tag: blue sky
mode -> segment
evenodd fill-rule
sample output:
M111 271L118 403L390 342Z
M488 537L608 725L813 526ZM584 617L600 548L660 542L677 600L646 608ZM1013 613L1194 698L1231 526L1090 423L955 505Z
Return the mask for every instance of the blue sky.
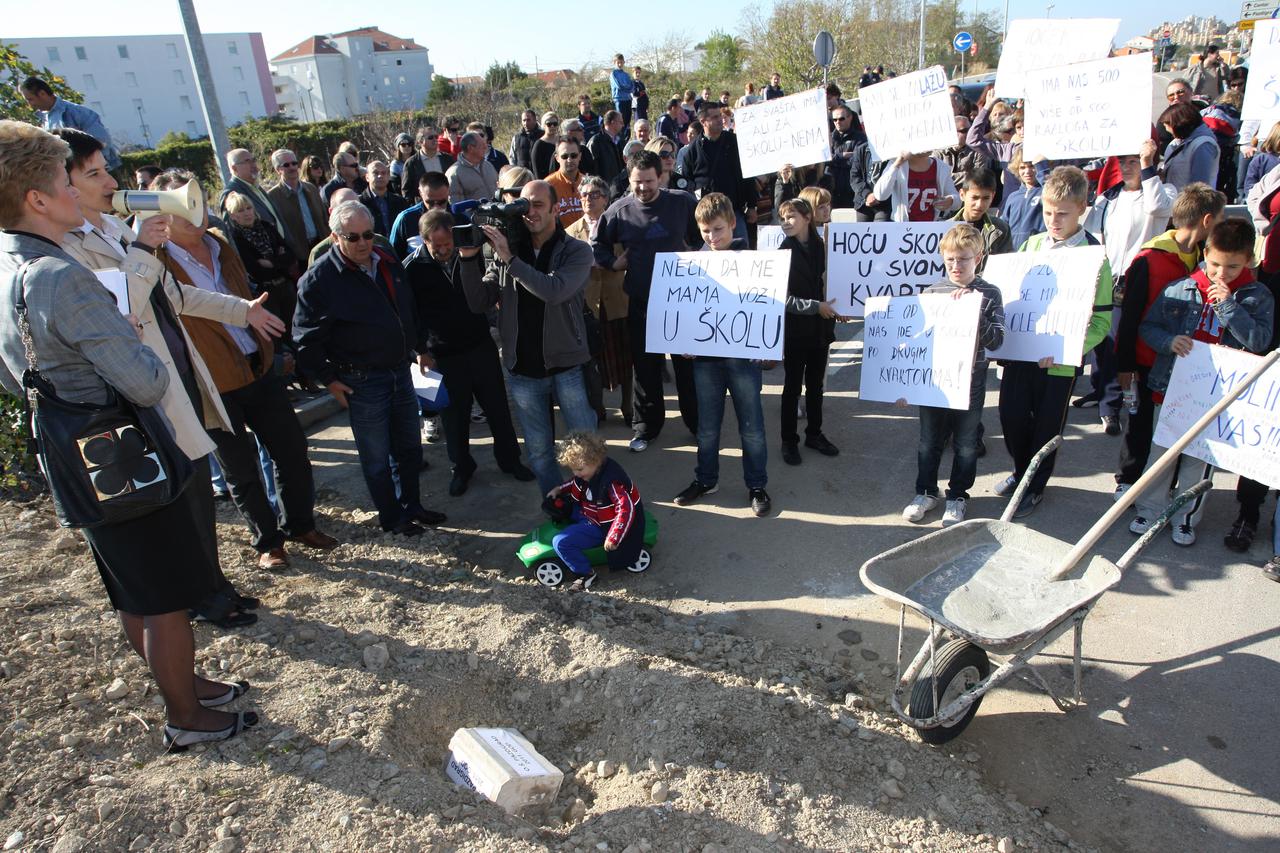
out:
M280 0L261 6L225 0L196 0L196 9L204 32L261 31L270 57L310 35L375 25L398 36L412 38L427 47L437 72L452 76L483 73L493 59L518 61L524 69L577 68L592 60L601 61L646 39L657 39L677 28L696 40L716 29L737 31L742 11L752 0L644 0L620 3L586 0L562 4L505 0L469 2L415 2L374 4L359 13L353 0ZM124 8L97 0L59 0L50 6L32 3L6 4L2 39L52 36L177 33L182 28L175 0L130 0ZM1112 0L1056 0L1054 17L1107 17L1124 10L1119 35L1121 43L1165 19L1178 20L1191 14L1212 15L1231 22L1239 14L1240 0L1209 0L1205 2L1136 0L1119 5ZM1044 17L1046 3L1010 0L1010 17ZM1003 13L1003 3L976 0L979 10Z

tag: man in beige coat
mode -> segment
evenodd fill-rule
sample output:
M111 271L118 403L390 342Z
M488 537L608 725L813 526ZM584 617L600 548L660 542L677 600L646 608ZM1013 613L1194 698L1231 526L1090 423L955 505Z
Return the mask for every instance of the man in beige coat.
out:
M271 154L272 166L280 177L280 182L267 190L266 195L279 213L284 225L287 244L301 265L305 267L312 248L329 234L326 211L318 190L314 185L300 180L299 159L295 153L286 149L278 149Z

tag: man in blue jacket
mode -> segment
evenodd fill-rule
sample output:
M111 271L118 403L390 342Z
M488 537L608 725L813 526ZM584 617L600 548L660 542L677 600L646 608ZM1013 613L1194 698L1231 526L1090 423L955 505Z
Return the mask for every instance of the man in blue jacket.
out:
M21 94L30 106L40 114L43 129L50 130L61 128L72 128L84 131L99 140L105 146L104 155L109 170L114 171L122 164L119 154L112 142L110 134L95 111L85 106L69 102L55 95L48 83L39 77L29 76L20 85Z
M383 530L410 537L424 532L420 524L432 525L444 522L445 514L424 509L420 500L419 474L422 464L418 405L410 371L415 357L419 367L433 366L416 321L414 299L400 263L391 253L375 247L372 216L359 200L341 204L331 213L329 225L335 239L332 248L301 278L293 327L299 365L307 375L322 383L348 412L363 473Z
M634 83L632 78L624 69L624 55L620 53L615 55L614 62L615 67L610 76L611 97L614 102L616 110L620 113L623 119L623 126L629 128L631 124L632 108L632 101L634 93Z

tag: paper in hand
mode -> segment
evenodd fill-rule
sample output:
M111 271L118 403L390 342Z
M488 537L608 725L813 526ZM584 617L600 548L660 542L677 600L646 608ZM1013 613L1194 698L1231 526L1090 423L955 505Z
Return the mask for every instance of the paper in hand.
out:
M95 270L94 274L113 297L121 314L127 316L130 312L127 281L125 273L119 270L110 269L106 270Z
M424 399L429 403L434 403L437 399L442 388L442 374L429 369L425 373L413 366L410 370L412 381L416 394Z

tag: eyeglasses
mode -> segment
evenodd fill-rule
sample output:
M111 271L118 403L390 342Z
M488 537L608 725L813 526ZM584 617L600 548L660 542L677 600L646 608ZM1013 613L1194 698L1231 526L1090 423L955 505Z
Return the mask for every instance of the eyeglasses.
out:
M606 197L604 193L597 191L589 191L581 195L583 199L602 199Z
M661 159L674 159L675 156L673 152L669 150L663 150L659 155Z
M425 203L428 208L441 208L448 207L450 203L448 199L438 200L427 199Z
M367 241L372 242L376 234L371 230L360 233L354 234L342 234L338 235L346 242L351 243L358 243L362 241Z
M451 133L456 133L460 130L457 126L453 126L451 127L447 127L446 130Z
M399 143L400 146L409 146L411 147L413 143L410 141L404 141Z
M559 125L559 121L548 121L544 124L548 127L555 127Z
M576 160L580 158L580 153L573 153L571 154L567 153L565 154L559 155L559 159L563 161Z
M295 168L299 167L299 163L296 161L280 163L280 168Z
M843 115L838 116L834 117L834 121L839 122L849 121L851 116Z

